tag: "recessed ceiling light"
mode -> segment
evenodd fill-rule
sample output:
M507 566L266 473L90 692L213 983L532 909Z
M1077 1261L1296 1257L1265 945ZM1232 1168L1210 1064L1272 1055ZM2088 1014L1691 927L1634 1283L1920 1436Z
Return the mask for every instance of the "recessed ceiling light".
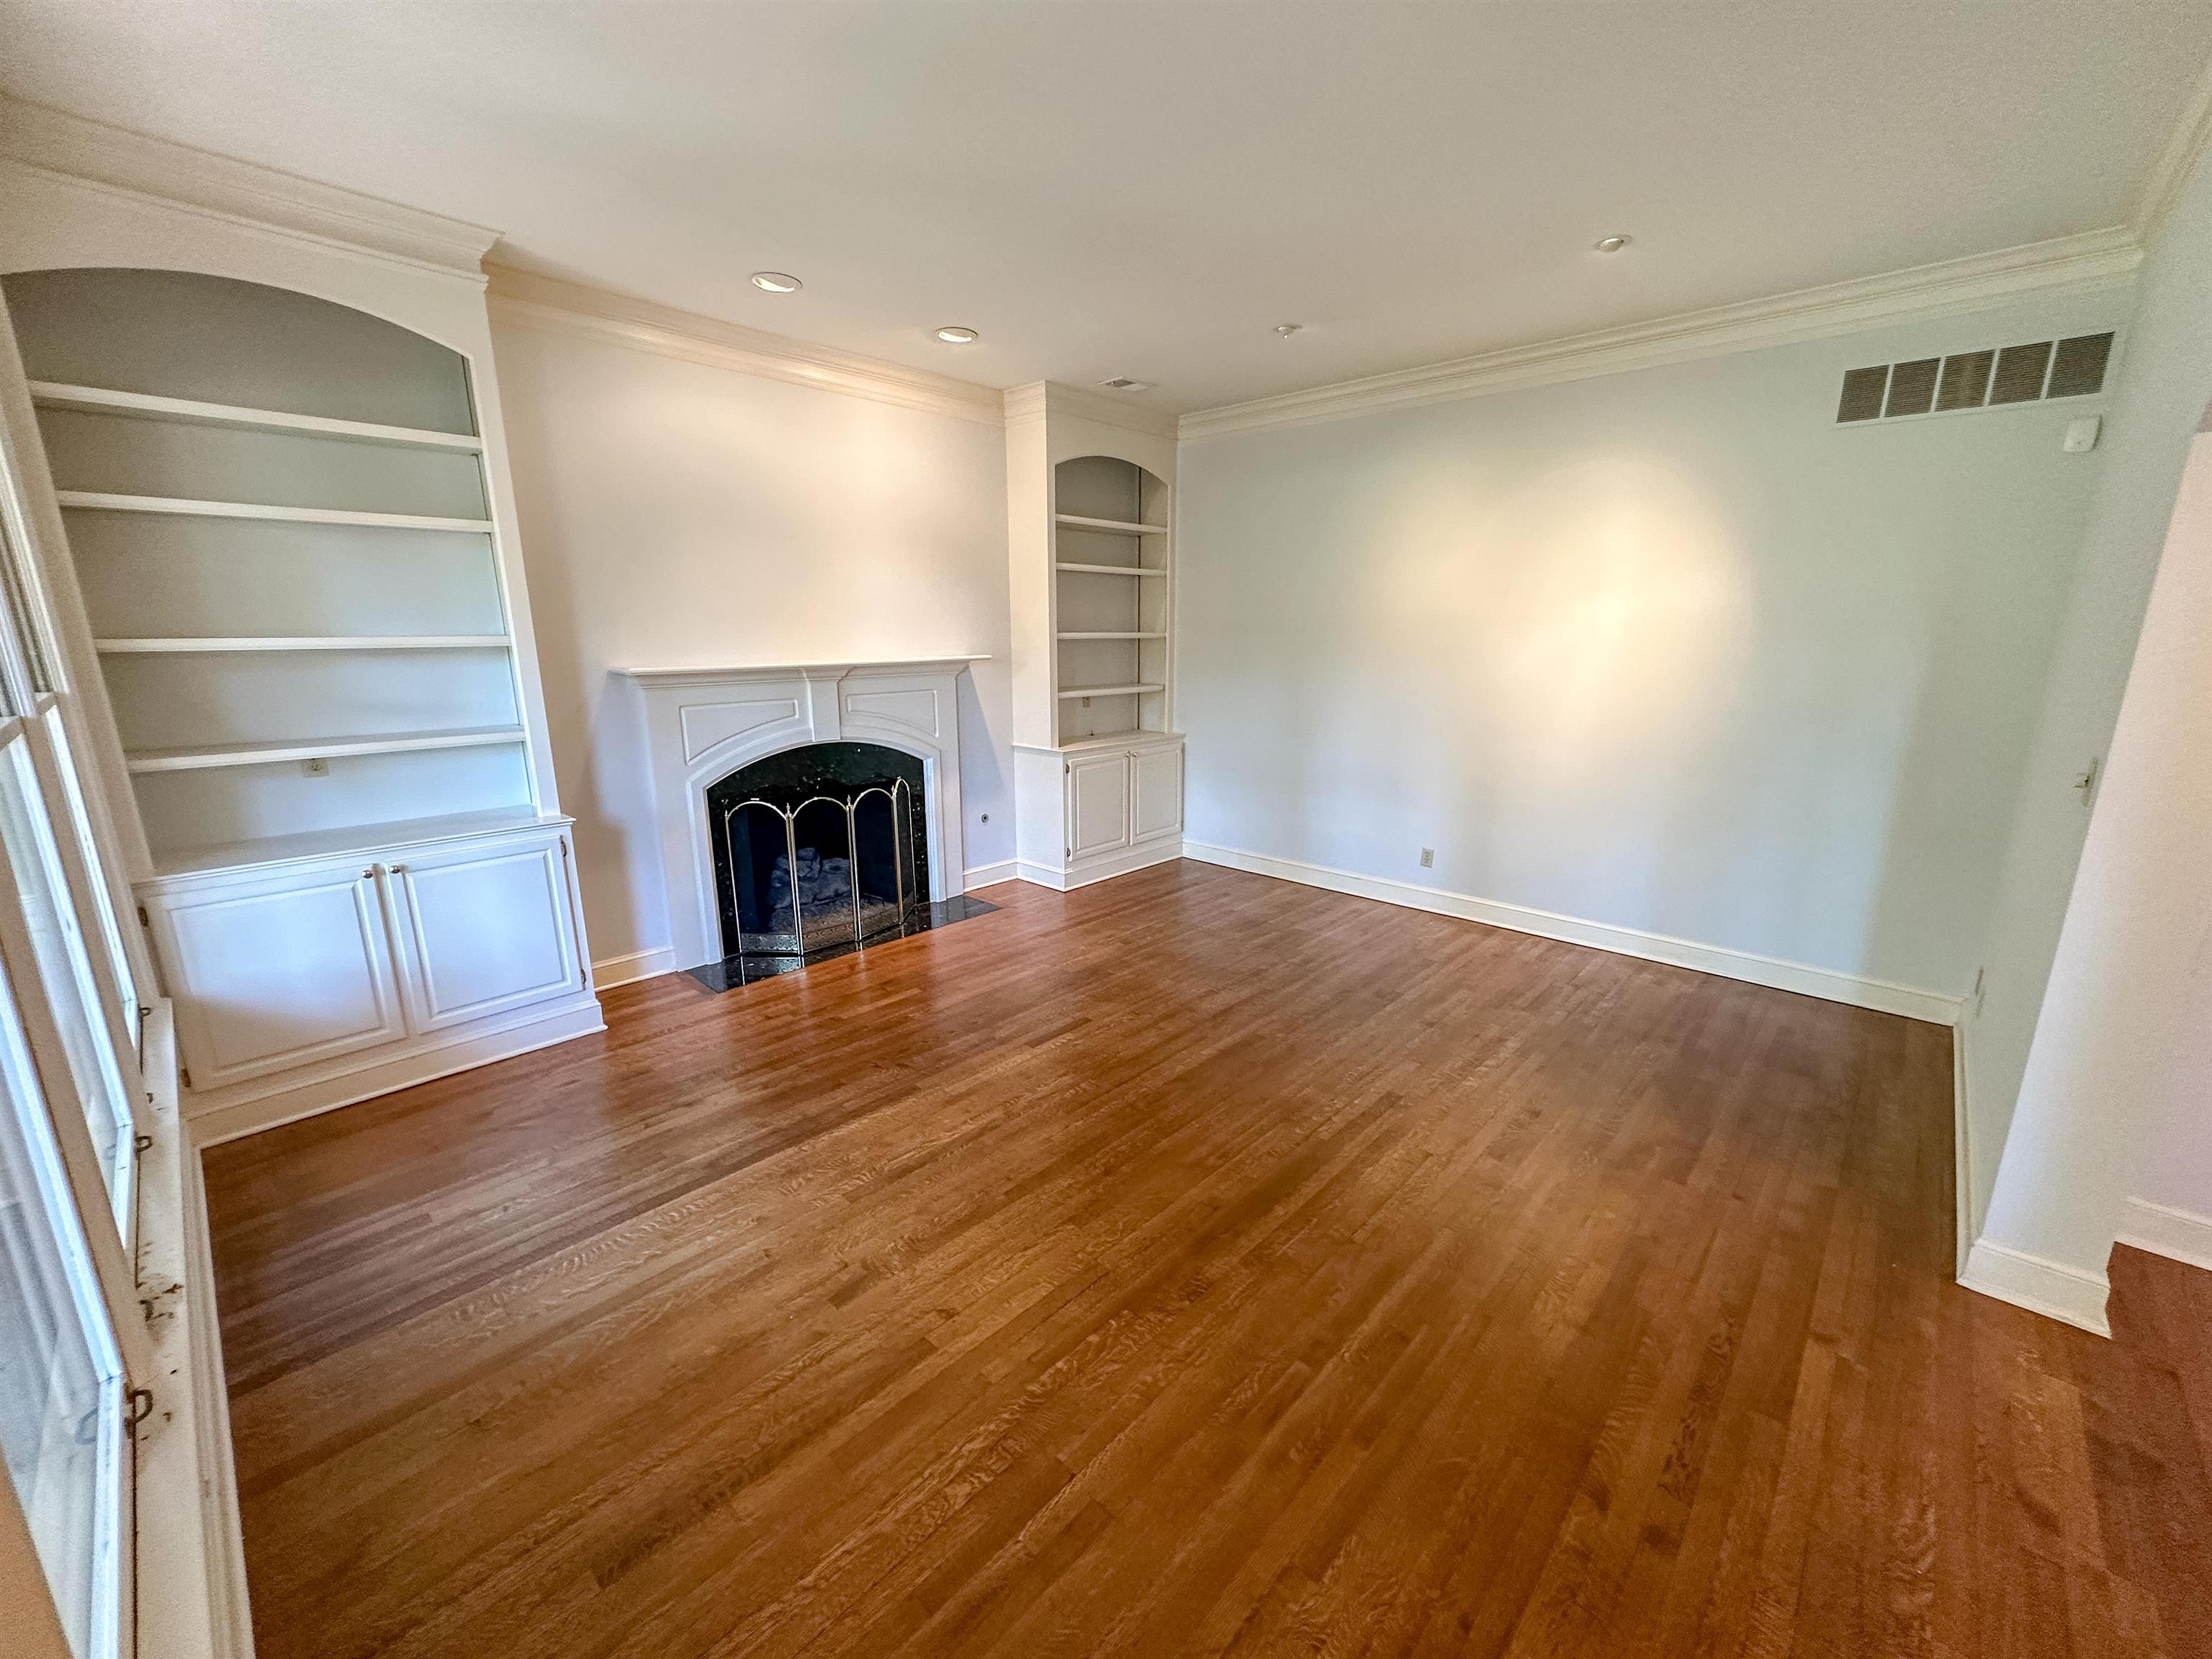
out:
M1594 246L1595 251L1609 254L1617 253L1629 245L1632 239L1626 234L1612 234L1599 240Z
M1293 323L1285 323L1276 325L1273 331L1279 336L1286 338L1301 331L1303 325Z
M771 271L760 271L752 274L750 280L756 287L770 293L783 294L797 291L803 286L799 279L787 274Z
M947 343L960 344L973 343L979 338L977 331L972 328L957 325L946 325L935 330L936 337Z

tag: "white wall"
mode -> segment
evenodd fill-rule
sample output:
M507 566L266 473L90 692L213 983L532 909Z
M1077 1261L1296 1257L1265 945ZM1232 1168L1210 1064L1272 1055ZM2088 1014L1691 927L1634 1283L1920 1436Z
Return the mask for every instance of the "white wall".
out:
M1841 374L1854 366L2113 326L2130 305L2112 291L1398 413L1187 442L1182 457L1177 712L1190 738L1189 840L1411 883L1954 995L1971 984L2033 716L2102 455L2061 453L2064 424L2097 404L2054 404L1840 429L1832 422Z
M2137 988L2127 1012L2156 1036L2147 1047L2153 1068L2145 1083L2145 1129L2121 1237L2212 1267L2212 436L2198 436L2185 474L2182 501L2161 564L2113 746L2114 777L2084 855L2085 877L2110 814L2114 848L2138 842L2125 862L2138 902L2130 919L2143 938L2128 951L2128 975Z
M2116 1117L2098 1100L2045 1096L2036 1127L2017 1137L2014 1116L2090 817L2070 783L2110 742L2193 434L2212 390L2212 160L2200 159L2167 219L2151 241L2128 335L2128 352L2106 422L2107 465L2100 485L2008 846L1984 959L1989 966L1984 1007L1966 1028L1974 1232L2101 1280L2119 1201L2135 1164L2141 1121L2133 1107ZM2015 1187L2001 1228L1993 1194L2001 1180Z
M2212 438L2198 437L2192 449L2112 740L2106 775L2079 865L1987 1223L1990 1240L2100 1278L2130 1189L2166 1210L2212 1217ZM2212 1219L2200 1224L2212 1244Z
M1012 857L1004 441L997 428L650 354L497 318L493 331L544 689L563 806L578 817L576 841L593 957L609 963L665 945L669 937L647 764L615 667L829 661L988 653L971 672L961 708L965 865L989 864Z

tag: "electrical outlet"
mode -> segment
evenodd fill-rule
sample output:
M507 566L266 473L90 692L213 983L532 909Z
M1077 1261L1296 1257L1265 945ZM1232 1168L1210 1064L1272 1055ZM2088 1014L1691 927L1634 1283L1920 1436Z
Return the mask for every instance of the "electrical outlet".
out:
M1434 865L1434 848L1424 848L1420 849L1419 860L1420 866L1424 868L1432 868Z
M302 775L311 777L327 776L329 770L328 760L322 757L313 757L302 761L301 765Z

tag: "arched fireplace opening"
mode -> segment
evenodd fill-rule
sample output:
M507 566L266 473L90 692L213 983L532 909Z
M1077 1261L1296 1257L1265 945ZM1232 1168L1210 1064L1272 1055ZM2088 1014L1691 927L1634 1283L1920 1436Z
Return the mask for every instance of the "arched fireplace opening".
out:
M888 745L842 741L799 745L744 765L707 788L706 803L725 963L736 959L743 978L754 960L760 973L776 972L929 925L930 908L922 762Z

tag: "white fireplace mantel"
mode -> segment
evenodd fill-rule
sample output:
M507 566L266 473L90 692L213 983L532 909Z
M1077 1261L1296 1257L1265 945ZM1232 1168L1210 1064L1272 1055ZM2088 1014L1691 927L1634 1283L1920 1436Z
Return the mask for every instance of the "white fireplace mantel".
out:
M636 687L652 775L675 966L687 969L721 957L705 790L738 768L779 751L811 743L844 741L879 743L919 758L924 768L923 817L933 902L963 892L957 680L980 655L888 661L730 666L625 667L611 672Z

